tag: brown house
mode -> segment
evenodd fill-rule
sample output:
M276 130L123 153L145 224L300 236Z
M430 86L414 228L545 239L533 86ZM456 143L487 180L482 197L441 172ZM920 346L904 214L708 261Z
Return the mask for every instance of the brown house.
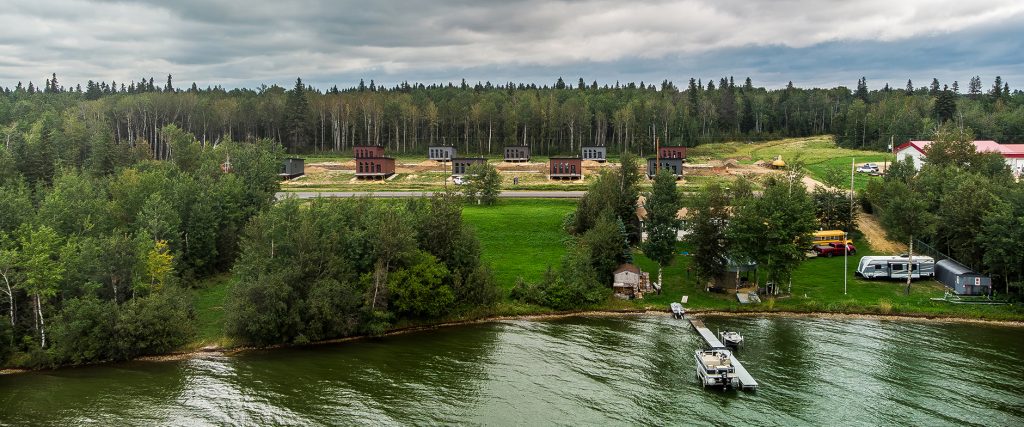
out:
M659 158L664 159L686 159L686 147L668 146L670 147L659 147Z
M549 161L549 177L553 179L557 178L562 179L582 179L583 175L582 166L582 159L578 158L558 157L551 157Z
M479 164L487 164L487 158L451 158L452 166L452 176L460 176L465 175L471 166Z
M395 159L387 157L375 157L371 158L356 158L356 178L363 179L385 179L395 174Z
M377 158L384 157L384 148L379 146L353 146L354 153L354 157L358 159Z

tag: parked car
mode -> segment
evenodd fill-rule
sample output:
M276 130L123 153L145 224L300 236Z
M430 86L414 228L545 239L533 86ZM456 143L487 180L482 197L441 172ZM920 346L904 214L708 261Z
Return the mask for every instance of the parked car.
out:
M462 176L453 176L453 183L456 185L463 185L469 182L468 181L468 180L463 178Z
M879 174L879 169L878 164L868 163L858 167L856 170L861 173L875 174Z
M841 243L829 243L822 245L814 245L811 250L818 256L832 257L833 256L844 256L844 245ZM854 255L856 252L856 248L851 244L847 244L846 250L848 250L850 255Z

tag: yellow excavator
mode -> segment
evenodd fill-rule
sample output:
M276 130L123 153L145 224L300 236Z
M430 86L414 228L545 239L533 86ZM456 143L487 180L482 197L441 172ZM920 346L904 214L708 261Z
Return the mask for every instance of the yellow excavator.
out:
M771 167L775 169L781 169L785 168L786 164L782 159L782 155L778 155L771 163Z

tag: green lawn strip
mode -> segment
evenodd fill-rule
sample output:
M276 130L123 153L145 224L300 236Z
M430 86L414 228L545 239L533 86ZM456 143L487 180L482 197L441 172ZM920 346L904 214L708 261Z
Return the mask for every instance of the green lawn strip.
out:
M196 315L196 341L193 346L197 348L209 345L226 345L227 341L224 337L224 322L225 312L224 307L227 295L234 283L234 279L228 272L203 280L194 292Z
M467 205L463 211L464 220L474 227L481 244L483 260L493 268L499 286L504 289L511 289L519 276L528 281L538 281L549 266L557 267L566 251L564 242L566 235L562 229L562 221L565 215L575 208L576 201L561 199L501 199L496 206L481 206Z

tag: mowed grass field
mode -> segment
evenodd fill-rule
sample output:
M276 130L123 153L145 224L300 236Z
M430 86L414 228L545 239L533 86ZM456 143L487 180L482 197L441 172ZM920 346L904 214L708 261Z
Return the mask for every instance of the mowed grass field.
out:
M495 206L467 205L463 210L464 221L473 227L480 241L483 260L491 265L499 285L503 289L511 289L520 277L527 281L538 281L549 266L557 267L566 251L566 233L561 229L564 216L575 209L576 201L567 199L500 199Z

